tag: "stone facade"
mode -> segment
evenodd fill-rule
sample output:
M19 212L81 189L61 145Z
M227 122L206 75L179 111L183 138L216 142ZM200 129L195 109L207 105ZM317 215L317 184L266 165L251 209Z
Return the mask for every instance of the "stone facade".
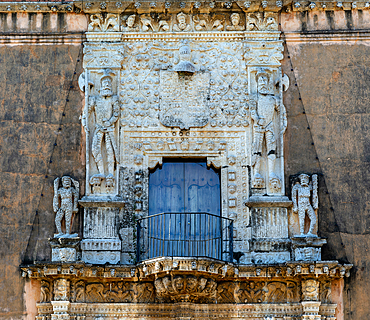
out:
M25 188L14 213L22 219L21 228L5 239L12 252L13 261L3 283L20 283L15 269L20 263L25 286L25 307L29 318L48 319L84 319L124 317L200 319L210 317L276 319L300 318L305 319L355 319L364 316L359 297L356 308L349 304L351 289L358 298L362 284L355 278L346 279L347 290L342 301L343 284L353 263L355 267L369 260L356 256L366 245L351 234L366 233L366 223L357 227L355 218L346 225L348 213L355 211L348 203L363 201L343 191L343 176L337 176L338 166L351 166L338 160L345 150L350 156L366 142L366 134L355 140L352 135L365 127L343 135L334 128L344 129L358 120L351 109L342 107L347 96L338 90L343 79L357 79L360 75L336 68L327 80L329 53L335 46L346 49L344 42L361 40L361 44L346 50L364 63L367 42L366 33L332 31L336 29L368 28L368 3L285 3L265 1L261 3L247 2L174 3L138 2L54 3L0 3L3 48L19 55L4 78L8 94L4 100L4 125L13 122L25 143L16 146L4 140L7 162L2 165L4 177ZM226 262L211 259L159 258L137 262L137 252L147 251L146 244L137 248L136 220L148 216L148 181L150 173L168 158L205 158L208 166L220 170L221 180L222 217L233 222L233 259ZM32 86L33 97L19 97L33 103L26 106L15 101L26 89L27 81L17 85L18 76L40 79L29 70L24 74L23 66L51 66L50 58L34 63L32 56L50 57L45 47L55 48L56 69L45 71L47 79L40 85L53 86L47 97ZM9 306L1 305L0 318L20 318L21 303L8 298ZM327 101L341 107L339 116L329 111L329 120L321 116ZM311 83L316 77L336 94L316 88L321 95L314 94ZM35 155L29 155L28 141L40 141ZM60 183L58 177L70 176L71 186ZM10 217L11 202L7 201L3 217ZM366 102L366 94L358 90L359 104ZM22 290L23 284L7 290L13 298L12 290ZM27 181L28 174L37 175L37 181ZM362 109L360 124L365 123L366 111ZM13 136L8 125L3 137ZM40 113L44 105L40 96L48 107L45 114ZM321 66L324 72L317 75L316 66ZM349 253L346 248L350 243L355 249ZM326 58L318 62L317 52ZM342 52L339 61L348 62ZM27 210L33 211L31 217L24 215ZM364 209L356 212L365 216Z

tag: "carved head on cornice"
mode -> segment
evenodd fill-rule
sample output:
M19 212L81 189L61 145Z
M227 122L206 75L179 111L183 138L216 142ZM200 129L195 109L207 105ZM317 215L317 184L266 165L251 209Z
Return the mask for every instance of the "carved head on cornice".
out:
M135 24L136 16L137 15L131 15L127 18L126 23L127 27L132 28L133 28L134 24Z
M234 26L238 26L240 22L240 15L237 13L232 13L230 17L232 25Z

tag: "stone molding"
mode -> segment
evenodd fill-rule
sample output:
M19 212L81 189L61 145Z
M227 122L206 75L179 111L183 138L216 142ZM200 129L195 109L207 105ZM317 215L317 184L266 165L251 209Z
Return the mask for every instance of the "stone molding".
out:
M163 12L164 9L170 10L199 10L207 12L215 8L224 9L235 9L246 12L271 11L271 12L298 11L312 11L319 10L323 11L330 10L366 10L370 8L370 4L367 0L359 2L355 1L300 1L284 0L244 1L230 2L212 1L208 3L193 1L172 2L170 1L126 1L108 2L104 0L89 2L90 1L46 2L21 2L0 2L0 12L55 12L79 13L83 12L88 13L96 13L107 12L122 13L129 7L141 12L150 9L154 11Z

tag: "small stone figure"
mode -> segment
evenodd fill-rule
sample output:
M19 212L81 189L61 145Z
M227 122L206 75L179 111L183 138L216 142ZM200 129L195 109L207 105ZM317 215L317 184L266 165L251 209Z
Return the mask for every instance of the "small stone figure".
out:
M190 25L186 23L186 16L184 13L180 12L181 13L177 14L177 18L178 24L174 24L173 29L173 30L178 32L182 31L186 31L184 32L190 31L191 27Z
M240 20L240 16L238 13L234 13L230 15L231 25L225 27L229 31L240 31L244 30L244 26L240 25L239 26Z
M293 212L298 213L300 230L300 236L315 236L313 233L317 220L315 210L319 209L318 208L318 175L312 175L312 183L310 183L310 177L306 174L301 174L299 177L300 182L296 182L292 189ZM307 213L310 220L310 224L308 233L304 234L305 217ZM312 192L312 202L310 201L311 197Z
M54 181L54 188L53 209L56 214L55 221L56 226L58 234L54 237L59 237L68 238L77 237L77 234L71 234L72 214L78 212L77 203L78 205L79 187L79 182L67 176L63 176L61 179L62 186L60 188L60 178L56 178ZM61 227L61 223L64 216L65 219L66 231L64 234Z

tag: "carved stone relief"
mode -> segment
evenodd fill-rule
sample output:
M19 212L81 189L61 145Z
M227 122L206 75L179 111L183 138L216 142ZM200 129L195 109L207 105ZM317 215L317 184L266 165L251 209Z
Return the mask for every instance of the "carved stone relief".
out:
M305 236L309 237L318 236L314 234L317 221L318 197L318 175L312 175L312 180L310 183L310 177L306 174L302 174L298 177L300 182L297 181L292 187L293 212L298 214L299 222L300 236ZM307 232L305 234L305 222L306 214L310 221L309 227Z
M155 279L154 283L156 290L156 294L158 302L188 302L209 303L216 300L216 291L217 283L213 279L204 277L199 277L191 275L186 276L178 275L173 275Z
M56 226L58 234L55 235L55 238L70 238L77 237L79 234L71 234L71 230L73 214L77 213L78 211L79 186L79 182L67 176L63 176L62 178L56 178L54 181L54 188L53 209L56 214L55 221ZM66 229L64 233L62 230L62 226L61 225L64 217Z

